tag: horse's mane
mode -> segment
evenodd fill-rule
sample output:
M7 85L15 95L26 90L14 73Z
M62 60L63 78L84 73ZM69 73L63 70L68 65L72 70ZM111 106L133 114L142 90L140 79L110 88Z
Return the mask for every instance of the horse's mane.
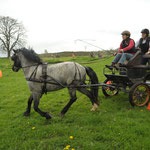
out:
M41 64L42 62L42 61L38 55L39 54L35 53L36 52L32 49L21 48L20 50L19 48L19 52L21 52L27 60L37 63Z

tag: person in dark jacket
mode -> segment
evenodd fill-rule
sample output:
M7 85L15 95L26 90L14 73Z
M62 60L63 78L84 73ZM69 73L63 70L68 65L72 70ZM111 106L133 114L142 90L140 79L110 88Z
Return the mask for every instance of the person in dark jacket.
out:
M143 55L149 55L150 53L150 43L149 30L148 29L144 29L141 31L142 35L142 36L136 44L136 48L140 48ZM141 63L142 65L146 65L147 62L150 63L150 60L147 58L142 58Z
M123 65L125 61L129 60L135 53L135 44L134 40L130 38L131 34L129 31L124 31L120 34L122 34L122 39L123 39L120 45L120 47L118 51L115 55L115 58L113 60L111 65L110 66L106 65L106 68L107 66L110 70L111 69L116 66L117 63L119 67L120 66Z

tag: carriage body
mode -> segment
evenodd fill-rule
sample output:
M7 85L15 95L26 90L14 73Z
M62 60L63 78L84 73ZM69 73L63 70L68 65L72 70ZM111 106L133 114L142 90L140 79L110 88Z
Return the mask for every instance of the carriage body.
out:
M112 96L116 95L121 91L125 92L129 94L129 100L132 106L143 106L147 104L149 100L150 96L150 92L149 88L150 82L150 67L145 65L139 65L141 66L127 67L121 67L117 70L114 68L113 70L107 69L109 68L104 68L103 72L106 78L106 79L104 82L106 85L102 87L102 90L105 96ZM107 88L107 84L112 85L113 88L108 87Z

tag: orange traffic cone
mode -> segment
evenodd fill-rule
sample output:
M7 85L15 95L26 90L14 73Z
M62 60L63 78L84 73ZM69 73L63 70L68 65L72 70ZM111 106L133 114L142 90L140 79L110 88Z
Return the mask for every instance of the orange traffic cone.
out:
M72 58L74 59L75 58L75 54L73 52L72 54Z
M112 82L111 81L107 81L106 85L107 84L112 84Z
M150 103L149 101L147 108L150 112Z
M0 69L0 77L2 77L2 71Z

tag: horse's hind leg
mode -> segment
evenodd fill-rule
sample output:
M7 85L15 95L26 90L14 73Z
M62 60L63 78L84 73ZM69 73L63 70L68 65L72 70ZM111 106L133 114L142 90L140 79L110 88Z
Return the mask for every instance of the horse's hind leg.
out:
M61 112L60 116L63 117L70 107L76 100L77 99L76 94L76 89L74 88L68 88L70 97L70 101L68 103L63 109Z
M34 105L34 110L39 113L42 117L46 117L46 119L50 119L51 117L49 113L48 112L44 112L40 110L38 106L39 106L39 102L40 100L41 94L37 93L33 93Z
M85 88L78 88L77 90L83 94L84 94L88 97L89 97L91 102L93 106L91 110L92 111L93 111L97 110L99 106L98 105L96 101L95 100L95 99L90 91Z
M24 112L24 116L29 116L30 115L32 100L33 102L33 95L31 94L28 100L28 105L26 111Z

